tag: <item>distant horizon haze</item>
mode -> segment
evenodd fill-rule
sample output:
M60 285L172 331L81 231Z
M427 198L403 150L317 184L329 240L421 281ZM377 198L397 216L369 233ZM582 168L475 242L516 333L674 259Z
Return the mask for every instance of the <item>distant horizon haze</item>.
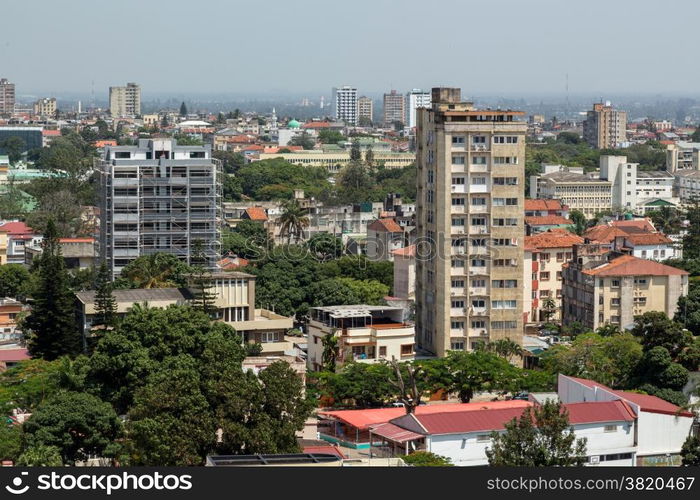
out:
M700 66L692 64L683 50L694 46L700 1L680 0L673 2L673 22L659 22L659 4L650 0L592 0L577 3L554 0L497 0L486 2L471 0L446 0L428 5L420 1L360 0L344 5L317 0L271 1L264 4L212 0L195 6L182 0L124 0L108 3L80 0L65 3L46 0L25 0L3 4L3 16L8 21L0 32L0 76L16 83L18 95L50 96L72 93L106 99L109 87L135 82L142 86L145 100L162 96L208 95L329 97L333 85L354 85L360 93L376 96L393 88L405 92L413 88L460 86L466 97L484 94L509 97L566 94L567 78L569 95L594 95L607 99L610 94L698 96L696 82L700 80ZM31 19L31 31L23 20Z

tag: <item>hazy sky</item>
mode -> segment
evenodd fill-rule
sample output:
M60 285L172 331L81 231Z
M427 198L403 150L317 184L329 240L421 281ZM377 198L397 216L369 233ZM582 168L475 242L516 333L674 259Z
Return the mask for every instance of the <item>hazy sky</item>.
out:
M0 21L0 75L16 83L18 95L33 93L89 92L93 80L97 97L106 96L107 87L133 81L142 84L144 96L166 93L271 93L329 94L333 85L352 84L367 93L444 85L462 86L464 93L563 93L568 71L570 93L697 93L700 88L700 64L696 64L698 0L444 0L337 0L65 0L2 1L3 17Z

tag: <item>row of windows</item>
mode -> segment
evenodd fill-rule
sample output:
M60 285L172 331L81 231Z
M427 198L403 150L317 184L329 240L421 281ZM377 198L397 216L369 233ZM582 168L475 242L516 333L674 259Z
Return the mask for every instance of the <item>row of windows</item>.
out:
M491 307L494 309L515 309L517 306L517 300L491 300ZM471 306L475 308L486 308L486 299L471 299ZM451 308L465 308L465 301L460 299L452 299L451 302Z

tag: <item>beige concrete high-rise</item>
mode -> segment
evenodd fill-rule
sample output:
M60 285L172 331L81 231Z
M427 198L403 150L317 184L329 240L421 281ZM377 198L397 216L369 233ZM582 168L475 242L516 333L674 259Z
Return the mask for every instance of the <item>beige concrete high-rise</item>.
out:
M127 83L126 87L110 87L109 91L110 109L110 114L114 117L125 117L141 115L141 87L135 83Z
M390 93L385 93L383 97L383 122L385 126L392 126L396 123L405 124L405 102L403 94L397 93L397 90L391 90Z
M365 96L360 96L357 101L357 113L358 123L362 122L365 123L368 121L369 123L373 122L373 102L372 98Z
M56 114L57 107L57 103L56 98L43 98L36 101L33 106L34 114L44 118L54 118Z
M583 137L593 148L602 149L616 148L626 141L627 113L613 108L609 102L604 103L595 103L592 110L588 110L586 119L583 123Z
M430 108L417 110L417 179L416 316L416 338L421 347L442 357L450 350L472 350L480 343L508 338L522 344L523 330L523 307L522 300L524 244L524 177L526 124L521 111L477 110L471 102L461 102L460 88L433 88Z
M12 115L14 111L15 101L15 84L4 78L0 79L0 115Z

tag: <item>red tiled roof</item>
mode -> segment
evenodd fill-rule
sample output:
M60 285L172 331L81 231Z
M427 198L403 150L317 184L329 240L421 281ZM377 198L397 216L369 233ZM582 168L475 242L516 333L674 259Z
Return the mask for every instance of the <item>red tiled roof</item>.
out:
M564 229L551 229L551 230L534 235L525 237L525 249L550 248L570 248L574 245L581 244L585 241L581 237Z
M378 219L371 223L367 228L377 231L383 231L393 233L399 233L404 231L393 219L387 218Z
M245 214L247 215L250 220L267 221L268 219L267 215L262 207L250 207L245 210Z
M414 257L415 255L416 245L414 244L415 245L410 245L403 248L391 251L392 256L393 255L407 257Z
M549 199L525 199L524 207L525 211L541 211L558 210L562 210L563 206L559 200Z
M571 220L561 216L555 215L548 215L544 216L525 216L525 223L530 226L543 225L572 225L573 223Z
M27 349L23 348L17 349L0 349L0 362L14 362L26 360L30 359Z
M634 245L646 245L669 244L673 243L672 240L662 233L643 233L639 234L631 234L625 237L625 239Z
M3 223L0 223L0 229L12 235L24 235L29 236L37 234L33 229L28 226L23 222L7 222Z
M370 426L388 422L395 418L405 415L405 409L401 407L395 408L387 408L356 410L321 411L318 415L334 418L361 430L369 428ZM489 409L500 409L511 408L521 409L531 406L530 402L518 400L509 400L507 401L481 402L475 403L458 403L423 405L416 407L416 415L422 415L436 413L447 413L454 412L475 411Z
M301 125L301 128L308 129L324 128L328 128L332 125L330 123L325 121L321 122L317 122L311 121L313 122L308 122Z
M248 260L240 257L234 256L227 256L217 262L217 266L221 269L227 271L234 270L238 268L247 266L250 262Z
M639 230L646 232L653 232L657 230L655 228L648 217L643 219L621 220L611 222L612 226L620 228L636 228Z
M600 225L589 228L584 234L584 238L591 243L610 243L618 236L628 236L628 233L623 229L606 225Z
M595 268L581 271L585 274L595 276L660 276L683 275L689 275L687 271L676 268L649 260L639 258L629 255L624 255Z
M59 136L61 135L61 131L59 130L42 130L42 135L45 136Z
M293 152L296 151L302 151L304 147L300 146L288 145L286 146L264 147L263 152L264 153L274 154L275 153L279 153L280 150L285 149L286 149Z

